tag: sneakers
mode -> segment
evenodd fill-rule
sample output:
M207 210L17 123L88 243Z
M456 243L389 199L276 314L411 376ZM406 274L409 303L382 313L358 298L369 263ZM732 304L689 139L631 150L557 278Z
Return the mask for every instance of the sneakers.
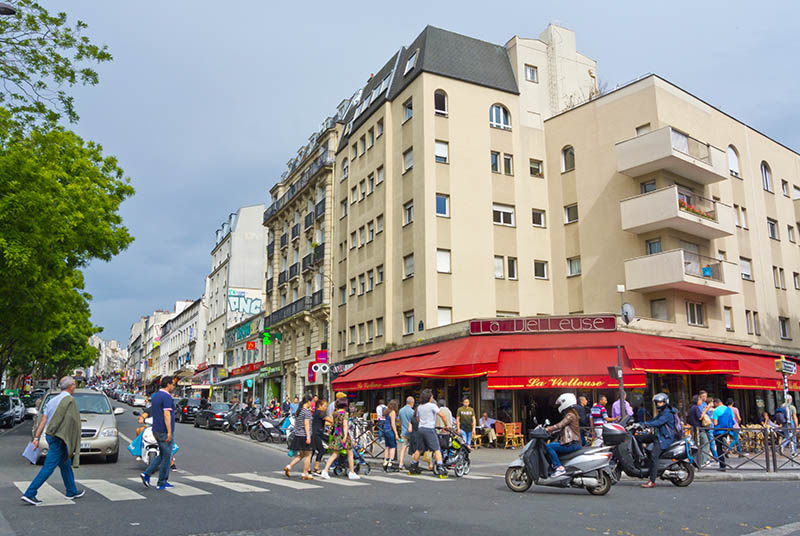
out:
M349 471L348 474L348 479L351 480L359 480L361 477L357 474L351 471Z
M422 472L418 464L414 463L410 466L410 467L408 471L410 476L411 475L418 475Z
M330 480L330 476L328 472L329 471L322 471L319 476L320 476L320 478L328 480L329 478Z
M566 472L565 468L563 466L558 468L557 468L555 472L550 476L554 477L559 477L565 474Z
M85 490L79 490L73 495L66 495L67 500L68 499L77 499L83 497L85 494Z
M165 482L163 485L159 485L155 488L158 490L165 490L168 488L173 488L174 486L168 482Z
M143 472L143 473L140 474L140 477L145 487L148 488L151 486L150 481L150 476Z
M25 495L21 496L21 500L31 505L36 506L43 504L43 502L35 497L32 498Z

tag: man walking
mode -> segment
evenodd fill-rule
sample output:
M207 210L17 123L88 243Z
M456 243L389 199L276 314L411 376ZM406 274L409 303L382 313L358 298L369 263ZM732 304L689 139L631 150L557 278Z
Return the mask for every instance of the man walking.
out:
M291 405L288 394L286 395L285 395L284 399L281 405L281 416L285 416L289 415Z
M398 459L399 466L404 466L404 457L410 446L411 438L411 421L414 417L414 398L410 395L406 400L406 405L399 410L398 414L400 421L400 434L402 442Z
M163 490L173 486L168 483L173 446L174 412L174 405L171 393L174 389L171 376L164 376L160 383L161 389L151 397L152 405L152 430L158 442L159 450L158 456L154 458L146 469L140 476L145 487L150 487L150 477L158 467L159 475L156 489Z
M787 445L791 445L791 456L795 457L797 453L796 443L797 411L795 407L792 403L792 396L788 395L785 404L776 411L776 421L783 425L783 434L784 438L781 443L780 448L780 453L783 454L784 450Z
M472 438L476 430L477 420L474 408L470 407L470 399L466 396L462 402L462 406L456 411L456 418L459 424L461 436L467 446L471 446Z
M56 467L60 469L68 500L83 497L86 491L77 489L72 468L77 467L80 451L81 427L80 414L73 395L76 385L73 377L67 376L60 380L59 385L61 392L46 404L32 441L34 446L38 451L41 434L45 432L48 445L48 451L42 467L21 498L26 503L37 506L43 503L36 496L39 489L53 473Z
M607 398L605 395L601 395L596 404L593 405L591 409L591 416L594 432L594 438L597 439L602 440L603 426L604 423L611 420L608 416L606 407L607 402Z
M723 404L721 400L718 398L714 400L715 408L711 418L714 425L714 435L717 442L717 449L719 465L719 470L724 472L727 468L726 463L726 455L728 451L728 437L731 433L734 426L734 419L732 410L727 406Z
M586 431L589 427L589 413L586 407L588 403L588 399L582 395L578 397L578 406L575 406L579 416L579 420L581 443L582 446L586 445Z

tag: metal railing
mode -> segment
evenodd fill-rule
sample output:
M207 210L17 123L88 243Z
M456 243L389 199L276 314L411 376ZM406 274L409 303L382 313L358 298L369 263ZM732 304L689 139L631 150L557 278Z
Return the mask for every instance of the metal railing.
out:
M275 245L274 241L272 242L270 242L267 247L267 253L268 257L272 257L274 254Z
M722 265L722 261L709 257L703 256L687 250L683 250L684 270L686 274L702 278L724 283Z
M282 249L288 246L288 233L284 233L280 238L280 248Z
M712 221L717 222L717 202L692 193L683 192L679 188L678 193L678 205L680 210Z
M681 132L671 128L671 132L672 148L689 156L710 165L712 165L710 153L709 144L696 139Z
M324 216L325 206L325 199L323 199L315 205L315 209L314 210L316 219L319 219Z
M745 425L740 428L695 428L691 432L698 449L698 466L702 469L712 463L718 463L728 469L751 470L774 472L787 469L796 470L800 469L800 461L791 454L797 452L797 428Z
M311 307L315 307L322 304L323 302L323 293L322 289L320 289L312 294L312 302Z
M274 280L273 278L269 278L266 282L266 292L268 293L272 291L274 284Z
M300 225L299 223L292 225L291 232L291 236L292 240L294 240L298 238L300 234Z
M305 296L281 308L269 315L265 324L270 327L294 315L311 308L311 297Z
M288 279L288 274L286 270L283 271L279 273L278 282L279 285L282 285L286 283Z
M299 269L300 265L299 263L295 263L289 266L289 279L293 279L299 275Z
M303 191L317 172L325 167L332 166L335 162L335 157L326 148L318 157L314 159L309 167L304 171L299 180L292 184L284 194L274 202L265 210L263 221L265 223L284 207L301 192Z
M303 257L302 262L302 271L305 272L312 268L312 259L313 255L314 254L310 253Z
M313 263L315 264L322 261L324 257L324 242L314 248L313 255Z
M315 219L315 215L314 211L312 211L305 215L304 222L304 229L308 229L313 226Z

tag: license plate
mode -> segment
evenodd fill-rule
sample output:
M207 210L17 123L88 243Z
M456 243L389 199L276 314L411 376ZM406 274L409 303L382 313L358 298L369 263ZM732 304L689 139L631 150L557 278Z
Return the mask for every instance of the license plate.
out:
M83 449L90 449L90 443L86 442L81 442L80 448Z

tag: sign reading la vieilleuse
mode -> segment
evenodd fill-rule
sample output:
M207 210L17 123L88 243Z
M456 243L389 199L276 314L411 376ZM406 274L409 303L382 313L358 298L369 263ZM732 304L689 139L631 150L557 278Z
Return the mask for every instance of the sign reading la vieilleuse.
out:
M470 335L480 335L526 333L532 334L539 333L588 332L604 332L616 330L616 317L612 315L600 315L596 316L541 317L476 320L470 322Z

